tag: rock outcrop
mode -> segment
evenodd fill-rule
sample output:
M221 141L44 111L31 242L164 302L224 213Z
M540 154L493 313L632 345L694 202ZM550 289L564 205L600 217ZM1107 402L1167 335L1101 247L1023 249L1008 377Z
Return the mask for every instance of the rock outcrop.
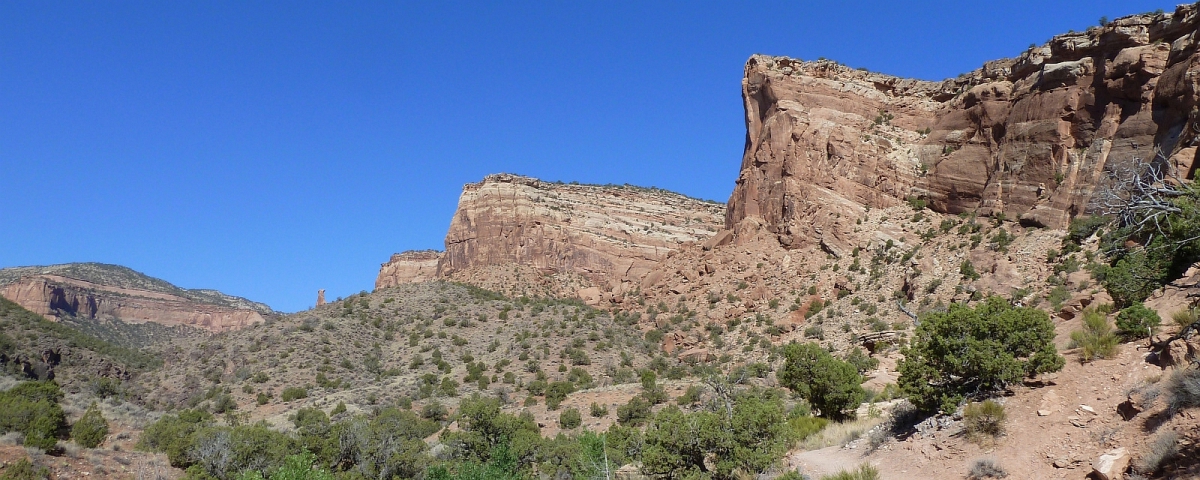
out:
M51 319L68 316L80 319L114 318L133 324L151 322L169 326L186 326L217 332L237 329L265 321L264 316L274 312L265 305L211 290L186 290L120 266L97 264L66 264L44 267L19 267L0 270L0 295L28 310Z
M638 278L673 251L685 244L703 241L719 230L725 206L658 189L627 186L608 186L552 183L518 175L500 174L487 176L482 182L466 185L446 237L445 252L439 262L438 273L442 276L484 265L521 264L552 272L573 272L598 279L612 275L622 278Z
M403 284L427 281L436 278L437 274L438 262L441 257L441 253L433 250L417 250L394 254L387 262L381 265L380 272L375 283L375 289L391 287Z
M444 253L428 251L397 254L382 266L375 288L434 278L466 278L474 270L505 265L518 265L548 274L567 274L580 276L595 282L606 280L638 279L669 254L690 243L703 242L721 229L725 207L719 203L696 199L661 189L619 185L594 185L553 183L513 174L488 175L482 182L465 185L446 237ZM436 273L430 270L436 263Z
M1073 216L1088 212L1090 198L1109 167L1137 159L1173 162L1183 176L1191 178L1199 128L1195 111L1200 94L1200 56L1197 52L1197 6L1185 4L1172 13L1128 16L1082 32L1060 35L1013 58L989 62L976 71L940 82L905 79L851 68L829 61L806 62L783 57L752 56L747 63L743 83L747 137L741 172L728 204L726 227L742 234L749 228L770 232L785 246L820 245L831 253L842 254L841 232L849 231L866 207L888 207L912 198L927 201L933 210L948 213L973 212L988 215L1001 214L1030 225L1063 228Z

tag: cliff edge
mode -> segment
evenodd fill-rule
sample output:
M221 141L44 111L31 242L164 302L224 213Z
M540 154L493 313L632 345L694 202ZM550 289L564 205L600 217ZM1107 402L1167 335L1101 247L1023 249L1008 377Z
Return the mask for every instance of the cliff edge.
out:
M907 79L851 68L826 60L809 62L757 54L748 60L742 85L748 135L740 173L728 204L725 228L736 229L743 239L747 229L770 232L787 248L818 244L839 256L845 248L837 233L848 231L865 208L894 206L912 197L943 213L974 212L1020 220L1025 225L1064 228L1074 216L1087 213L1091 195L1113 165L1138 159L1173 163L1187 179L1192 176L1196 150L1196 112L1200 59L1197 55L1197 6L1184 4L1174 12L1127 16L1088 30L1056 36L1043 46L1033 46L1015 58L993 61L972 72L940 82Z

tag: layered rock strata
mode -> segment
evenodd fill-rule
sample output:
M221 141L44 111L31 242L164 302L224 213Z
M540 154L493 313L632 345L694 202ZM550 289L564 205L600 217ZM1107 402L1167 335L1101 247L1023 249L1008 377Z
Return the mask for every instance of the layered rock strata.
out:
M441 256L440 252L432 250L417 250L393 254L389 261L381 265L375 284L376 289L392 287L403 284L427 281L436 278L437 274L438 263Z
M99 278L82 279L65 276L73 271L50 267L22 267L0 271L6 273L0 280L0 295L33 312L51 319L67 316L83 319L115 318L127 323L142 323L151 322L169 326L186 326L217 332L237 329L265 321L264 316L273 312L265 305L207 290L184 290L156 279L136 286L130 282L99 283ZM164 284L171 288L159 288Z
M482 182L465 185L445 240L445 252L407 252L395 255L383 265L376 283L377 288L431 278L430 270L436 259L436 277L455 278L477 269L502 265L517 265L534 268L546 274L565 273L583 276L595 281L639 278L670 253L690 243L703 242L721 229L724 217L724 205L654 188L610 185L592 185L553 183L511 174L488 175Z
M1196 152L1200 58L1197 54L1197 7L1185 4L1172 13L1128 16L1084 32L1062 34L1013 58L989 62L976 71L940 82L905 79L851 68L829 61L805 62L784 57L754 56L747 61L743 83L747 136L741 171L727 208L726 228L768 230L787 248L818 244L839 256L845 246L838 233L849 231L867 207L888 207L912 198L927 201L936 211L951 213L1003 214L1029 225L1063 228L1074 216L1089 212L1089 201L1110 168L1140 160L1170 162L1190 179Z

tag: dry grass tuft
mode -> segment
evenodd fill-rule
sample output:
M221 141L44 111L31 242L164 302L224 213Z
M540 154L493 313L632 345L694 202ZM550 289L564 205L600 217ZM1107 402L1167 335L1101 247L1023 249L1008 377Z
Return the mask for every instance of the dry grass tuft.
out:
M1158 436L1147 446L1145 451L1134 461L1134 469L1139 472L1146 474L1151 474L1159 470L1164 463L1177 456L1179 452L1178 435L1174 432L1165 432Z
M964 430L968 440L978 442L994 440L1004 433L1004 424L1006 420L1006 415L1004 406L992 400L969 404L965 407L963 416Z
M977 459L973 464L968 474L968 480L979 480L997 478L1005 478L1009 474L999 465L995 459L989 458L982 459Z
M808 450L813 450L836 445L844 445L859 439L874 428L884 423L884 418L865 418L836 423L831 423L816 434L810 436L801 443L801 448Z

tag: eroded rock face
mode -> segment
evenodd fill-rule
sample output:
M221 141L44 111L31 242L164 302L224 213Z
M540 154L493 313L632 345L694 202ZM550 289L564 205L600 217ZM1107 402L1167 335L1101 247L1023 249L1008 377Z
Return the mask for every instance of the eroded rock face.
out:
M1186 4L1171 14L1145 14L1118 19L1105 26L1059 36L1014 58L995 61L960 77L939 82L906 79L854 69L828 61L804 62L783 57L754 56L747 62L743 86L748 136L741 171L728 205L726 227L738 233L739 243L748 228L765 229L788 248L816 244L839 256L845 245L839 233L849 231L866 207L889 207L911 196L927 200L934 210L949 213L1003 214L1031 225L1063 228L1073 216L1087 212L1090 198L1108 166L1161 153L1157 161L1174 163L1184 176L1191 178L1199 126L1194 112L1200 87L1200 59L1196 53L1197 8Z
M625 186L606 186L550 183L516 175L501 174L488 176L481 182L465 186L445 240L446 250L439 262L438 271L441 276L483 265L521 264L552 272L571 272L598 279L612 275L618 278L639 278L670 253L685 244L703 241L719 230L724 214L724 205L691 198L664 190Z
M410 251L394 254L389 261L381 265L380 272L375 283L375 289L386 288L408 283L422 282L436 278L438 263L442 253L432 250L420 250L418 251Z
M237 329L265 321L263 313L254 309L204 303L178 294L103 284L52 274L35 274L24 276L0 287L0 295L33 312L51 319L64 315L87 319L108 317L117 318L127 323L141 323L150 322L171 326L185 326L203 329L214 333Z
M640 278L658 262L685 245L704 241L720 230L724 217L724 205L692 198L660 189L629 186L568 184L545 182L533 178L509 174L487 176L483 181L465 185L445 240L445 252L424 251L396 254L381 269L375 288L438 278L452 278L478 284L478 276L495 277L498 266L520 266L521 271L532 269L542 275L568 275L571 279L582 278L586 283L563 280L561 288L551 288L573 295L587 284Z

